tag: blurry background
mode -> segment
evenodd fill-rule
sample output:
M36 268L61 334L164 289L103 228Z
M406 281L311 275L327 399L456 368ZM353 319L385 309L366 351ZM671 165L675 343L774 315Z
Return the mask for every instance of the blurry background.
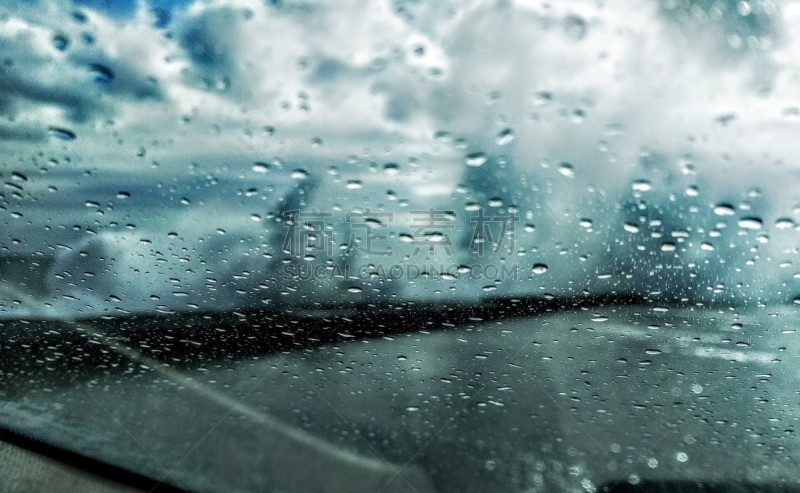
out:
M797 142L800 39L789 27L800 20L797 2L750 1L394 2L135 1L11 1L0 5L0 273L5 284L15 285L0 297L0 317L63 317L344 303L474 299L492 296L582 296L601 293L637 294L655 301L791 302L797 293ZM476 216L517 218L505 232L494 222L479 252ZM436 218L428 227L416 222L430 210ZM317 215L316 227L295 213ZM400 265L399 277L385 274ZM446 266L446 276L430 266Z

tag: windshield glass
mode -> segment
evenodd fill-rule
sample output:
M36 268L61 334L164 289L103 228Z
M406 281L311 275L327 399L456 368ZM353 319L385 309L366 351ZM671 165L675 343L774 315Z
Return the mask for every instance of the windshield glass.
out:
M734 488L800 488L795 323L800 302L798 150L800 49L800 3L763 0L451 1L75 0L5 0L0 15L0 426L179 488L203 491L601 491L649 485L671 492L697 484Z

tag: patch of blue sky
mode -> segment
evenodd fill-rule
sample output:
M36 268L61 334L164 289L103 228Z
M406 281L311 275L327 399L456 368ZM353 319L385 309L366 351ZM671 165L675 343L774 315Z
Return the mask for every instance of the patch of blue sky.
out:
M125 19L134 15L139 2L135 0L73 0L73 3L77 6L94 10L102 13L110 17L120 19ZM183 8L192 2L192 0L147 0L146 3L152 9L157 9L169 13Z

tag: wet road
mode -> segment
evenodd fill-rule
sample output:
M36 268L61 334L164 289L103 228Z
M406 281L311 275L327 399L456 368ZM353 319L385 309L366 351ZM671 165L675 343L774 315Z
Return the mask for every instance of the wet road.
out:
M191 368L174 369L167 354L159 362L136 355L134 348L93 373L62 379L46 371L26 378L26 384L4 395L2 420L112 461L199 491L561 491L595 491L600 485L666 480L695 480L784 485L789 492L800 488L800 440L800 355L795 308L782 306L747 309L667 308L649 306L594 308L500 321L480 320L441 332L435 326L401 335L257 357L208 359Z

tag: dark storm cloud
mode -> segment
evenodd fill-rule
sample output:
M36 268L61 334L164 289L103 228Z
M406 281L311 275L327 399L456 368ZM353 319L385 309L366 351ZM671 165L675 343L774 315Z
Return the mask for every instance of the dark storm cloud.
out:
M211 89L224 90L237 90L236 84L231 88L231 82L237 80L239 75L237 71L233 53L236 47L231 45L238 24L244 17L245 13L239 9L229 8L220 8L203 12L186 20L180 29L180 42L186 53L193 63L186 75L191 83Z
M0 141L5 140L25 141L32 142L41 141L46 138L46 133L42 128L26 126L20 126L0 125Z
M0 72L0 86L2 90L0 94L0 112L7 117L15 117L22 111L30 110L31 105L36 106L58 106L64 110L68 119L74 122L82 122L101 113L104 107L93 95L80 92L77 88L58 84L50 84L46 82L36 80L25 73L16 73L6 69Z
M14 30L10 29L0 35L0 116L13 121L45 109L58 108L62 115L58 122L41 122L43 127L53 123L63 124L83 123L102 118L113 118L116 112L116 105L121 101L149 99L161 100L163 96L155 79L137 68L133 57L124 53L113 57L93 42L78 42L75 37L56 29L52 30L52 37L59 36L59 40L69 39L63 53L55 46L42 46L43 34L49 28L42 26L35 28ZM13 124L0 133L0 139L30 139L31 132L22 127L15 129Z

